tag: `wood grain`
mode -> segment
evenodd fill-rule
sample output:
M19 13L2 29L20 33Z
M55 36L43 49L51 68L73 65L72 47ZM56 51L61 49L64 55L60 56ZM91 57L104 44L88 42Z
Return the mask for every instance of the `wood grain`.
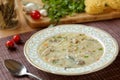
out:
M118 18L120 18L120 12L118 11L113 11L113 12L97 15L90 15L86 13L76 14L77 15L70 17L72 16L68 16L66 17L61 19L59 24L67 24L78 23L93 22L103 20L108 20ZM45 27L51 24L50 21L50 19L46 17L40 20L33 20L29 15L25 15L25 17L27 21L28 25L31 25L29 26L33 28L38 27Z

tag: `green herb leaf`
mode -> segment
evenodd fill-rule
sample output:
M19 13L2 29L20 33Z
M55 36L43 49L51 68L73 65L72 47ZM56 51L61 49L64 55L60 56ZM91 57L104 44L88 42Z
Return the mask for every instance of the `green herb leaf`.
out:
M84 56L84 58L88 58L90 56Z
M66 16L67 15L73 15L73 13L77 13L84 12L85 4L84 5L84 0L42 0L42 1L44 4L44 8L47 9L48 13L48 16L51 20L51 22L56 23L58 23L60 19L61 18Z
M103 48L99 48L99 50L103 50Z
M53 60L52 62L53 64L57 64L58 62L58 58L57 60Z

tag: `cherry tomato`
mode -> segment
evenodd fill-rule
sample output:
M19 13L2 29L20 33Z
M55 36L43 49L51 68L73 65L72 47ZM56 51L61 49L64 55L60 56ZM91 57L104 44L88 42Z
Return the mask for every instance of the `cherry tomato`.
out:
M19 35L15 35L14 37L13 35L13 40L15 43L19 43L21 40L20 36Z
M41 15L39 11L35 10L30 13L30 14L33 19L36 20L40 19Z
M10 48L14 48L14 44L13 40L10 40L6 42L6 47Z

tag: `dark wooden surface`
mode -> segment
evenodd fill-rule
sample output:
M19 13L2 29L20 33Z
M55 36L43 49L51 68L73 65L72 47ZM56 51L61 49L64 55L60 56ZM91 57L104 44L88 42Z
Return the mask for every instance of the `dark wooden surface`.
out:
M12 50L8 50L5 46L5 43L6 41L11 39L13 37L11 36L4 38L0 39L0 80L36 80L31 78L30 78L26 76L24 77L14 77L8 72L4 66L4 60L7 59L13 59L18 61L22 63L27 67L28 71L34 74L38 75L38 76L43 78L43 80L120 80L120 52L118 55L115 61L110 65L104 69L101 70L96 72L85 75L79 76L64 76L56 75L44 72L34 67L29 63L28 62L25 57L23 53L23 48L24 44L29 37L34 33L37 31L31 31L33 32L29 32L25 33L19 35L21 35L21 39L22 39L24 43L23 44L15 45L16 49L17 50L10 51ZM120 47L120 19L114 19L116 20L102 21L90 23L85 23L85 25L88 25L100 28L101 29L106 31L112 35L118 42L118 43Z

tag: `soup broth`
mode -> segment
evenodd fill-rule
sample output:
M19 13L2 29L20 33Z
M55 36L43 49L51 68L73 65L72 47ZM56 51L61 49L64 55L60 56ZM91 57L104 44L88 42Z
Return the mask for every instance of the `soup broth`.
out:
M70 68L75 68L84 66L89 65L99 60L103 54L104 50L103 46L102 45L99 41L91 37L84 34L70 33L65 33L63 34L59 34L54 36L47 39L39 46L38 51L40 58L44 61L51 65L59 67Z

